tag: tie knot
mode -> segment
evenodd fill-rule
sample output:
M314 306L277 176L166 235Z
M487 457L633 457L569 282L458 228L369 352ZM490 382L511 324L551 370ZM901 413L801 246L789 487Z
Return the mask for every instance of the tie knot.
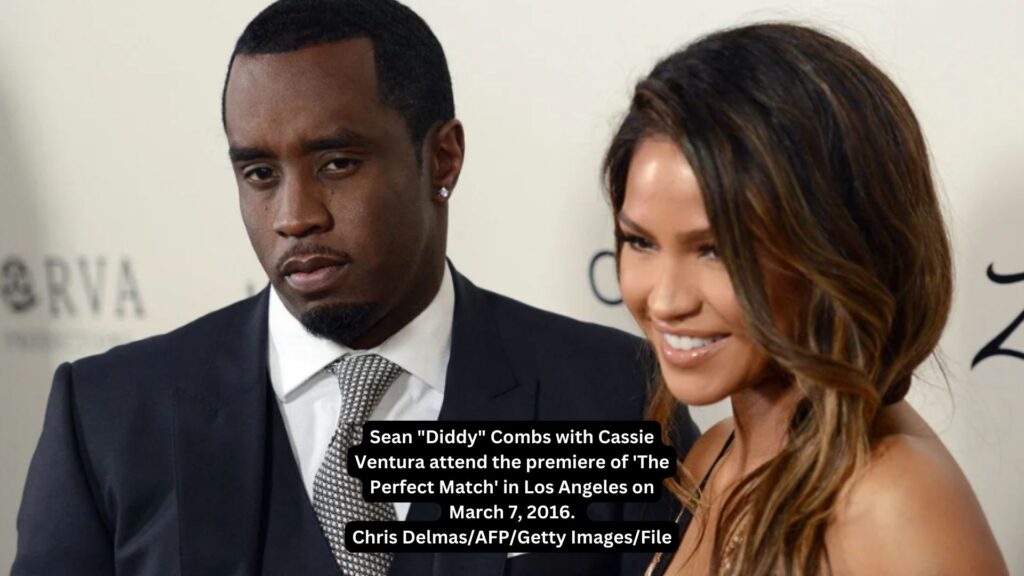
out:
M344 357L331 364L328 368L338 379L342 397L340 420L351 423L365 423L388 388L402 372L401 368L380 355L369 354L365 355Z

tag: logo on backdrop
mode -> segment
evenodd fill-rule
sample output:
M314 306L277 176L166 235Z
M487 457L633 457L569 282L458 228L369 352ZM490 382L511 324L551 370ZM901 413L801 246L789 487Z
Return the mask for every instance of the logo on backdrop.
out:
M38 263L34 274L24 258L9 255L0 266L0 283L3 302L11 312L19 314L39 313L54 319L64 318L112 316L118 318L144 318L145 312L142 297L131 260L126 257L111 260L104 256L68 258L48 254ZM38 285L33 282L34 277L41 277L44 281Z
M46 255L35 260L21 255L5 255L0 260L0 310L5 310L16 322L3 322L2 344L9 349L35 351L74 347L97 351L132 339L128 329L117 330L101 329L88 322L143 319L146 314L142 293L131 259L125 256L111 257L101 255L68 257L60 255ZM71 326L65 321L78 321Z
M975 356L971 365L972 369L986 359L997 356L1010 356L1024 361L1024 352L1003 346L1006 342L1024 321L1024 309L1006 327L983 347ZM987 270L987 276L995 284L1007 284L1024 283L1024 273L1004 275L996 273L994 269L994 264L990 264Z
M24 312L32 308L37 302L33 289L29 269L22 259L15 257L8 257L0 267L0 296L5 304L14 312L19 313Z
M623 301L619 293L616 272L615 252L608 250L598 251L592 258L589 267L589 281L593 295L601 302L610 306L620 305Z

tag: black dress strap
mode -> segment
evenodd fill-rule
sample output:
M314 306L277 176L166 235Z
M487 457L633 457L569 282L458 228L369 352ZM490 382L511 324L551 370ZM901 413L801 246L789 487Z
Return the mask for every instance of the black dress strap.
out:
M734 432L731 431L728 437L720 451L705 474L699 485L699 490L703 492L710 477L714 469L726 454L734 439ZM685 505L678 518L677 524L678 534L678 540L681 545L685 533L692 520L692 513ZM657 562L650 576L663 576L665 573L673 557L674 553L659 553L656 562Z
M714 469L725 455L726 454L734 439L734 432L731 431L718 455L716 457L703 478L699 486L699 490L703 491Z

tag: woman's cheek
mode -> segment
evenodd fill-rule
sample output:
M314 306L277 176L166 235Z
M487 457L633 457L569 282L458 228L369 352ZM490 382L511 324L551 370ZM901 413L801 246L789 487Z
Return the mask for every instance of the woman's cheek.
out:
M620 291L624 304L639 323L645 315L646 295L648 291L645 287L644 270L637 258L627 248L623 248L619 263L619 279Z

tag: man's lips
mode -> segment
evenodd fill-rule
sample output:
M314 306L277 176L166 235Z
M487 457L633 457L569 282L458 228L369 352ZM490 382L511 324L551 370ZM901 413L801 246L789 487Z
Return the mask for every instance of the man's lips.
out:
M310 273L322 268L334 266L341 266L348 262L344 259L328 255L317 254L315 255L298 256L287 259L280 268L280 273L286 276L296 273Z
M333 287L341 281L349 267L349 261L328 255L311 255L290 258L280 267L280 271L288 285L298 292L305 294L313 294L323 292Z

